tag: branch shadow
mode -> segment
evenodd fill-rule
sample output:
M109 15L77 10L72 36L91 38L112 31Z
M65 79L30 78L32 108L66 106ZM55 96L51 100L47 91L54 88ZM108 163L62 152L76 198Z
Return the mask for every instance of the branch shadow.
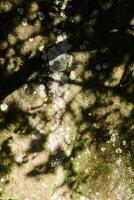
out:
M83 177L78 173L74 169L72 158L76 158L84 149L89 148L94 145L96 150L104 162L110 150L113 154L106 163L111 159L116 157L114 150L111 150L111 145L107 154L101 155L100 147L107 144L110 139L109 129L118 130L119 139L116 146L121 146L123 141L126 140L126 146L122 153L125 158L130 152L130 162L132 167L134 163L133 153L134 149L133 140L133 109L128 117L124 117L120 107L114 107L114 97L120 97L120 103L133 104L134 100L134 88L133 47L134 43L133 36L133 26L131 22L133 18L133 1L129 0L127 2L124 0L116 1L112 0L107 3L103 1L83 0L85 1L76 0L78 1L70 1L68 6L65 10L67 17L64 21L60 22L58 25L54 25L54 18L50 13L56 16L58 13L51 5L50 1L38 1L37 3L41 11L46 14L46 22L41 23L42 26L40 30L26 38L26 42L32 36L40 35L46 37L49 41L45 47L45 54L53 53L49 57L47 61L42 60L42 52L37 52L31 58L31 53L21 54L21 46L25 41L18 40L15 45L8 46L3 50L1 47L1 62L5 59L4 64L1 64L0 73L0 100L2 101L19 88L26 84L37 84L42 83L46 84L50 80L49 75L50 70L48 66L48 61L52 60L60 55L68 52L73 55L76 53L87 53L92 54L85 67L85 71L92 73L92 77L81 82L77 79L73 81L68 80L67 83L71 85L77 85L82 87L83 92L90 91L94 93L96 100L94 104L85 109L79 106L82 114L82 119L77 122L74 112L70 106L73 101L68 103L66 107L66 111L72 114L78 132L74 142L71 153L68 157L65 151L60 146L55 155L50 154L47 162L39 165L26 174L30 178L42 174L54 173L55 169L59 165L63 166L64 170L68 171L68 178L66 181L71 189L77 190L77 186L88 179L89 175L84 174ZM47 136L42 135L35 130L30 126L28 121L30 114L24 111L16 105L12 104L8 112L4 114L4 119L0 126L0 130L6 129L10 124L17 123L19 124L14 132L21 134L27 134L36 133L40 135L39 139L31 141L30 147L26 153L27 155L35 152L39 153L44 150L44 146L47 141ZM20 22L20 19L16 20L16 12L17 6L9 12L1 14L1 26L6 23L0 35L0 41L1 45L6 40L9 33L11 33ZM8 51L11 47L16 50L15 56L19 56L23 60L23 64L21 64L19 70L11 73L7 73ZM54 27L55 28L61 29L67 33L68 37L66 41L55 44L56 36L52 37ZM28 10L32 1L29 1L24 4L18 6L25 7L26 12L22 17L28 16ZM119 73L118 81L114 82L115 76L123 65L121 77ZM81 131L80 129L83 123L88 123L88 127ZM106 107L107 112L98 114L98 110ZM100 163L93 169L100 173L99 169ZM71 48L66 51L66 44L71 44ZM105 95L108 100L102 101L104 97ZM51 52L51 48L55 48L55 52ZM33 78L29 79L35 72L36 74ZM93 140L88 140L90 136ZM30 24L35 23L31 20ZM112 120L113 114L115 119ZM13 19L11 24L11 16ZM90 133L86 134L90 129ZM41 77L43 80L39 81ZM20 121L18 118L21 116Z

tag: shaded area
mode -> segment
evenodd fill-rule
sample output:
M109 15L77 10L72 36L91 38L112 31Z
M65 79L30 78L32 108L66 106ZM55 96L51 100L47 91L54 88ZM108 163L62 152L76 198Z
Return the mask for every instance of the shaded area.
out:
M75 94L73 99L68 102L65 113L69 113L72 117L77 131L75 138L71 143L71 152L68 157L65 151L60 146L54 156L50 154L47 162L39 165L27 173L28 178L43 174L53 173L58 165L62 166L68 173L65 183L69 188L81 194L82 192L79 188L81 184L92 182L101 175L103 178L98 180L104 180L108 183L107 177L113 173L114 169L109 164L113 165L118 159L118 153L121 149L121 156L124 163L133 168L134 164L133 151L134 153L134 140L133 136L134 128L133 104L134 100L134 74L133 51L134 42L133 35L134 23L132 23L134 2L129 0L111 1L76 0L78 1L70 1L65 11L67 17L56 25L54 20L58 18L59 11L52 6L53 2L47 1L37 1L35 8L35 12L28 14L33 1L24 1L24 5L20 3L18 7L23 7L25 11L22 15L18 16L16 4L6 13L2 12L0 15L0 24L3 28L0 34L0 73L0 96L1 102L9 97L9 110L1 115L0 127L2 135L4 129L9 129L9 132L27 136L32 134L39 137L31 141L29 149L26 152L26 157L30 154L35 153L39 153L46 149L47 138L50 133L50 130L43 136L36 127L31 126L30 119L39 115L45 125L51 121L51 116L47 116L48 113L42 112L42 106L35 107L35 111L31 107L27 109L17 105L18 101L14 98L13 93L19 89L23 88L26 83L30 89L27 96L31 98L35 86L41 84L46 84L52 79L48 76L50 71L47 62L66 52L66 49L59 48L67 42L73 46L68 52L75 56L75 53L89 53L90 55L86 62L77 61L77 54L72 69L77 71L78 64L82 65L83 71L80 76L83 78L70 81L68 78L67 82L70 86L74 85L82 88L82 90L89 102L89 106L78 105L75 112L73 108L73 102L77 101L77 97L80 93ZM9 166L15 162L7 144L7 139L1 145L2 156L0 161L9 160L10 164L7 164L7 170L4 164L0 165L0 170L2 174L8 172ZM75 161L82 152L87 149L91 149L91 153L97 156L96 158L89 156L89 160L83 161L83 169L77 170L74 165ZM23 17L28 17L29 21L29 26L35 27L39 23L37 30L29 33L23 32L18 33L16 29L20 24ZM68 37L66 41L55 44L57 33L54 33L54 28L61 29L67 33ZM43 43L45 52L49 53L50 48L54 45L57 51L44 61L42 58L42 52L38 51L38 47ZM29 46L25 46L29 38L35 38L39 35L41 39L37 40L37 45L34 50ZM45 13L45 20L38 22L37 9ZM90 95L86 95L86 92L93 93L95 97L94 103L90 103ZM113 146L111 140L111 133L115 133L116 140ZM19 163L20 166L28 162L28 158ZM51 96L46 103L51 105ZM101 147L106 148L106 152L101 151ZM80 116L77 115L77 109L80 114ZM24 34L24 38L19 37ZM98 188L101 187L98 182ZM9 128L13 126L13 130ZM14 42L11 41L14 37ZM21 98L23 99L23 93ZM93 171L93 174L89 171Z

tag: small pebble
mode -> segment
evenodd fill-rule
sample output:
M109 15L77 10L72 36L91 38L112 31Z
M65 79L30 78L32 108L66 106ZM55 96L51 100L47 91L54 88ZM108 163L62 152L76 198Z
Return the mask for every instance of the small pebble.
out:
M6 180L4 178L1 178L0 180L2 183Z
M80 45L80 50L83 51L87 48L86 47L85 45Z
M121 154L122 153L122 149L120 148L118 148L114 151L118 154Z
M39 93L41 97L46 97L46 94L44 90L40 90L40 93Z
M66 18L66 16L63 11L62 13L61 11L60 15L61 17Z
M37 139L37 136L32 134L31 137L34 141L35 140Z
M44 49L44 45L42 45L39 47L39 51L43 51Z
M55 3L57 5L61 4L60 3L60 0L56 0Z
M108 66L105 62L102 66L103 69L107 69L108 67Z
M119 158L116 162L117 165L120 165L121 161L121 158Z
M27 18L23 18L22 22L21 22L23 26L27 26L28 24L28 19Z
M86 200L86 197L82 196L81 196L79 200Z
M29 38L29 40L31 43L34 39L33 38Z
M42 58L44 61L48 61L47 60L48 57L46 53L43 53Z
M75 72L73 70L70 74L69 78L72 80L75 80L76 78Z
M126 144L126 140L125 140L122 142L123 146L126 146L127 142Z
M105 147L101 147L101 151L103 152L107 149Z
M45 19L45 16L43 12L38 12L39 19L42 21Z
M22 8L18 8L17 11L19 15L22 15L24 13L24 9Z
M6 111L8 110L8 105L6 103L2 103L0 106L1 111L5 112Z
M61 10L65 10L66 8L66 4L64 3L61 8Z
M89 45L89 41L87 40L86 40L82 43L87 46Z
M71 140L69 135L66 135L65 137L65 141L68 145L71 144Z
M96 65L96 70L100 71L101 69L101 65L97 64L99 65Z
M41 84L40 83L39 90L43 91L41 90L45 90L45 85Z
M16 159L17 164L18 163L21 163L23 161L22 157L18 156Z

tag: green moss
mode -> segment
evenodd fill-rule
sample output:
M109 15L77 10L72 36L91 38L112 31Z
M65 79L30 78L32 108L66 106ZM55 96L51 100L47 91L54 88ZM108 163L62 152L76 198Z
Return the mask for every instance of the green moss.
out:
M134 194L134 183L131 183L129 187L130 187L132 193Z

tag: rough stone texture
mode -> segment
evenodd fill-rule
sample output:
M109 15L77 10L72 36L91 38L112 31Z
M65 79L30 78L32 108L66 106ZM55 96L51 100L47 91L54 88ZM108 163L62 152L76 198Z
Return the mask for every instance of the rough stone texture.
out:
M111 0L106 3L102 2L91 5L87 0L79 1L41 1L32 1L22 4L22 1L4 1L0 2L0 15L2 16L0 24L4 31L0 35L0 128L0 194L4 199L15 198L22 200L125 200L132 200L134 197L134 171L133 173L134 160L133 156L134 146L133 134L134 130L134 100L133 95L134 89L133 82L134 74L133 55L132 50L133 44L132 40L133 32L133 18L131 19L131 10L133 7L130 1L117 1L117 8Z

